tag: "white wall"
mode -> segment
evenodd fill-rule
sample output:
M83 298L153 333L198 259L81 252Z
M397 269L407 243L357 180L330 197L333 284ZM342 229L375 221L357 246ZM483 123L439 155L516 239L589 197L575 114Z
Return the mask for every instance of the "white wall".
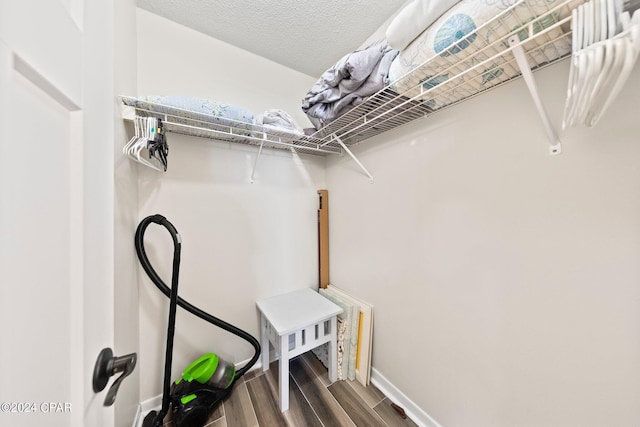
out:
M138 8L138 23L139 65L138 86L140 95L180 95L211 99L221 102L245 107L257 115L267 109L278 108L288 111L302 128L312 126L301 109L301 102L307 92L317 79L296 71L183 26L144 10Z
M326 168L330 202L330 246L331 282L375 305L373 366L443 426L640 426L640 339L640 143L640 69L637 65L624 91L596 128L573 128L561 134L563 154L550 158L541 124L522 80L376 138L353 150L376 178L373 186L349 158L331 158ZM569 63L564 61L535 75L555 126L560 127Z
M175 225L183 241L179 291L182 297L206 311L238 326L258 338L258 317L255 305L256 300L300 288L317 286L317 189L324 187L324 159L312 156L298 157L286 151L264 150L258 163L254 185L249 180L257 152L257 148L170 134L169 170L164 174L139 166L139 219L159 212ZM247 107L255 112L272 107L282 108L293 114L301 109L299 99L313 83L314 79L228 45L144 11L138 9L138 94L185 95L209 98ZM141 400L160 394L163 368L168 301L139 269L141 349L140 354ZM253 350L248 344L180 310L177 319L173 369L175 377L193 360L206 352L216 352L223 358L237 363L250 359ZM166 282L170 283L173 248L169 234L160 227L153 225L147 229L146 247L153 265Z

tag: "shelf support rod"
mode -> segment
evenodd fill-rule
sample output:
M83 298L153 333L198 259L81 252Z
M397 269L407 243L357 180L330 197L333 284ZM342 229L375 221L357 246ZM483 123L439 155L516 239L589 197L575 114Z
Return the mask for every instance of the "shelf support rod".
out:
M250 183L253 184L254 182L255 172L259 157L260 157L264 142L261 142L260 145L254 164L253 169L250 180Z
M535 105L542 120L545 131L550 142L549 151L549 155L556 155L561 153L561 143L554 130L541 100L532 72L531 68L526 58L524 50L517 34L509 37L508 41L521 72L532 97Z
M374 178L372 175L365 167L355 156L342 141L337 135L333 134L333 138L337 141L342 148L356 163L369 178L370 179L370 183L374 183Z

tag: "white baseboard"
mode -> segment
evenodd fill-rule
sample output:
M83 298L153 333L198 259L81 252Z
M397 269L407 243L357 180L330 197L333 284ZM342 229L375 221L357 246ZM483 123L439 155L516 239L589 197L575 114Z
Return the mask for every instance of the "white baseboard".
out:
M402 407L409 418L421 427L441 427L437 422L409 398L405 394L373 367L371 370L371 381L385 396L398 405Z
M254 371L260 369L262 369L261 356L256 362L246 373ZM242 361L235 364L236 368L236 370L241 367L245 366L250 360L251 359L247 359L244 361ZM274 359L270 359L270 361L276 360Z
M152 410L160 410L162 406L162 395L159 395L141 402L138 406L135 419L134 417L133 427L141 427L146 414Z

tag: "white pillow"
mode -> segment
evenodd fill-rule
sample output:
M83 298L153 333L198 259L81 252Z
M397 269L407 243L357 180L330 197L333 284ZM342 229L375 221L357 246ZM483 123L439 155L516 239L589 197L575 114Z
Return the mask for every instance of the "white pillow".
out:
M386 36L389 46L394 49L401 50L405 49L410 43L443 14L461 0L414 0L402 9L389 25L386 31Z

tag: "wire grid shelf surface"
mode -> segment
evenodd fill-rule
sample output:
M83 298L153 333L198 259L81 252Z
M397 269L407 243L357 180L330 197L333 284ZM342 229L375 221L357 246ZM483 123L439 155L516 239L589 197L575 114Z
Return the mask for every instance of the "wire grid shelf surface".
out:
M531 69L535 70L551 64L571 54L571 33L570 28L571 10L581 4L584 0L564 0L554 3L541 0L520 0L495 17L460 39L452 43L442 52L431 57L356 107L312 135L330 146L337 138L348 146L402 125L462 101L521 76L520 72L507 39L517 36L525 52Z
M173 133L206 138L235 143L275 149L286 150L294 149L301 153L320 155L337 154L341 153L341 148L334 144L325 144L315 137L305 136L279 129L231 119L209 115L130 97L122 96L121 99L124 105L134 110L137 116L156 117L162 120L164 131Z
M121 97L124 104L135 109L137 115L159 117L163 122L165 131L249 145L285 150L294 149L299 152L318 155L341 154L344 148L456 104L521 76L521 72L512 53L513 47L522 46L532 71L547 66L571 54L571 33L570 29L571 11L585 0L516 0L510 7L463 37L453 42L438 54L434 55L352 109L308 137L264 126L208 115L129 97ZM519 41L516 46L510 46L508 40L515 36Z

